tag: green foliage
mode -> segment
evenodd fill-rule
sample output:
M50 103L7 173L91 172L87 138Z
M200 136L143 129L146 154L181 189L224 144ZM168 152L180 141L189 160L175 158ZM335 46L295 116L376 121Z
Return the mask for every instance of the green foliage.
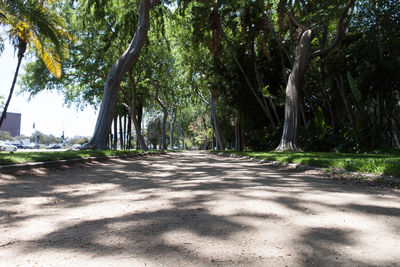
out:
M176 4L171 1L165 1L151 12L151 27L147 41L137 64L131 72L137 84L138 106L143 107L147 119L160 112L160 108L154 100L154 81L160 84L160 97L170 110L177 108L177 124L181 125L185 141L202 148L210 147L213 129L209 107L202 99L208 100L212 92L222 133L228 144L234 144L234 129L237 111L241 114L242 137L246 149L272 149L279 142L284 114L285 88L295 55L298 27L288 15L293 15L304 27L313 26L317 38L312 43L313 51L328 45L335 39L338 16L348 1L343 0L327 1L318 0L306 5L304 1L183 1ZM306 150L349 152L391 147L396 134L394 125L399 101L400 15L400 7L397 2L380 0L366 1L356 1L356 6L347 34L335 51L320 59L313 60L309 65L301 95L302 107L300 137L301 146ZM70 45L69 55L63 66L64 73L61 79L56 79L47 73L45 64L40 60L27 64L22 84L23 89L34 95L42 90L57 90L64 95L67 102L98 107L107 74L112 65L128 45L137 25L137 1L131 0L112 1L96 0L60 2L57 7L67 21L71 35L75 36L75 42ZM250 89L232 55L236 55L251 84L266 102L278 126L274 129ZM117 114L126 114L131 101L120 94L118 98ZM151 139L155 143L159 134L158 125L155 119L147 130L152 132ZM129 80L126 76L120 87L131 97ZM226 43L221 37L219 21L230 43ZM394 169L390 162L383 169ZM343 162L350 170L353 163Z
M361 93L358 89L356 83L356 82L349 71L347 73L347 77L351 90L352 93L355 98L357 103L361 102Z
M31 143L32 142L35 142L36 138L36 134L38 137L38 141L41 145L42 144L48 145L58 143L60 142L60 137L54 137L56 136L49 134L51 135L46 135L46 134L39 132L41 131L36 131L36 133L33 133L30 138Z
M0 131L0 140L3 141L10 140L14 140L14 139L10 134L8 131Z
M4 109L3 108L5 104L4 99L4 97L0 95L0 109Z
M9 1L0 1L0 6L3 16L0 16L0 23L6 27L7 33L15 44L23 42L34 47L37 57L41 58L47 69L57 78L61 77L61 61L67 56L68 50L67 51L68 43L72 38L68 32L66 22L57 10L57 1L42 1L30 0L26 1L16 0Z
M344 169L348 171L364 172L367 173L400 176L400 153L396 152L385 154L359 153L361 154L349 153L338 153L316 152L299 153L291 152L242 152L224 151L224 153L229 153L244 156L248 156L259 159L285 162L286 163L295 163L308 165L317 167L330 168L337 168Z

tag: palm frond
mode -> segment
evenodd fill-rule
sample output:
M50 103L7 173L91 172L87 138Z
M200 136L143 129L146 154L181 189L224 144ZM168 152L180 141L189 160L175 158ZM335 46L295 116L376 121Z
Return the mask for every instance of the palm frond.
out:
M10 30L8 32L12 39L20 38L29 44L33 44L37 55L42 59L48 69L55 77L59 78L62 72L61 67L61 60L65 58L68 54L68 42L73 39L67 30L67 26L65 20L60 16L52 5L60 0L0 0L0 6L1 10L0 23L10 26Z

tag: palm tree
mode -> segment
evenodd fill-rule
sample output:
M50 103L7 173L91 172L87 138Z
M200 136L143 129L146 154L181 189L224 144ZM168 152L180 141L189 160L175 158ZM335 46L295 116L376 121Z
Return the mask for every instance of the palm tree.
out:
M5 117L14 89L21 63L28 45L33 45L37 56L41 58L50 72L57 78L61 77L61 59L65 58L67 54L67 47L65 40L72 39L66 29L66 21L50 6L55 0L0 0L0 23L5 27L9 37L18 52L17 58L18 62L9 94L0 118L0 128ZM0 39L0 48L4 42Z

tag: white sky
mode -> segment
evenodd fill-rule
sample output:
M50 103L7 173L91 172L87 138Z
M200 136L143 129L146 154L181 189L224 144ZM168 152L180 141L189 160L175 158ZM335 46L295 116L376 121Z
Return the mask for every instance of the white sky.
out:
M15 89L7 112L16 112L22 114L21 121L21 134L28 136L32 135L34 122L36 125L36 129L41 132L47 134L52 134L56 136L61 136L63 129L65 132L65 136L72 137L77 135L82 136L92 136L98 113L92 107L86 107L83 111L77 110L73 105L70 109L64 104L63 97L56 92L46 91L42 91L28 102L29 94L19 94L18 82L23 72L23 65L20 70ZM17 58L13 48L6 40L5 42L6 48L0 56L0 95L7 99L17 63ZM24 57L22 65L26 61Z

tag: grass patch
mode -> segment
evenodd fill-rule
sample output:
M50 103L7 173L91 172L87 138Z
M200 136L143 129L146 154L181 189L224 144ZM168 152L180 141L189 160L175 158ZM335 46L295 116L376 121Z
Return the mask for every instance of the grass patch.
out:
M137 150L84 150L80 151L76 150L72 150L70 151L61 151L53 152L55 151L32 152L16 152L12 153L6 152L0 152L0 165L18 164L32 162L41 162L58 160L73 159L87 158L91 157L114 156L131 155L147 153L145 151Z
M322 167L327 169L336 168L344 169L348 171L363 172L367 173L400 176L400 153L396 152L390 153L382 153L378 154L374 153L364 153L360 154L354 153L317 152L267 152L245 151L247 152L239 151L218 151L225 153L251 157L259 159L277 161L288 163L296 163L318 167Z

